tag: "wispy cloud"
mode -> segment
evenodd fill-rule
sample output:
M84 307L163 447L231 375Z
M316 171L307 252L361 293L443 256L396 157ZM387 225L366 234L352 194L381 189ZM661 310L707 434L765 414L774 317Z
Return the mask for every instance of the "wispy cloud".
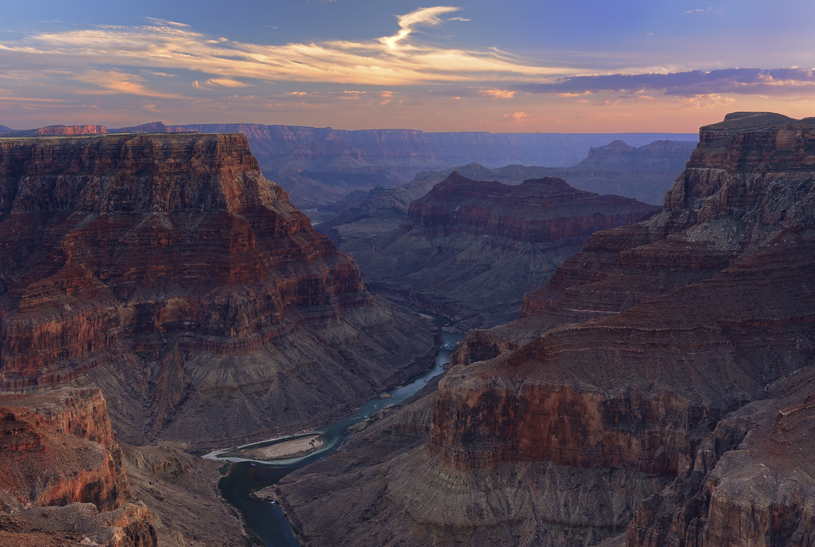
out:
M724 6L717 8L712 7L704 8L700 8L688 10L682 13L685 14L691 15L698 14L711 13L722 14L726 6Z
M89 70L70 75L68 78L74 80L93 85L101 89L93 91L90 93L115 94L125 94L154 97L175 98L181 98L178 96L148 89L144 84L146 80L142 76L123 72L119 70Z
M248 85L238 80L229 78L211 78L203 82L194 81L192 86L199 89L207 87L211 88L214 87L228 87L230 88L245 87Z
M396 49L397 45L411 34L417 26L440 26L444 21L438 17L445 13L459 11L461 8L447 6L438 6L429 8L422 8L401 16L397 16L398 24L401 28L397 34L392 36L379 38L379 41L387 46L391 50Z
M419 42L412 35L417 28L444 25L441 15L461 9L447 6L420 9L398 17L399 31L394 35L366 41L333 41L263 45L210 37L195 31L183 23L153 19L146 26L93 28L60 32L38 32L27 35L22 41L0 43L0 49L6 58L20 57L35 60L38 67L51 63L56 67L83 65L88 69L106 65L127 69L148 69L159 72L189 70L205 74L198 82L240 82L244 80L317 82L383 85L407 85L426 82L461 82L491 80L539 81L544 75L569 74L568 70L538 66L533 62L492 49L474 50L446 47ZM132 80L121 89L139 93L141 82ZM106 89L116 89L107 84Z
M515 122L522 122L530 119L531 117L530 115L521 111L517 111L511 114L505 114L503 118L511 118Z
M500 99L509 99L513 98L516 92L511 90L495 89L486 89L481 91L481 94L487 96Z
M767 70L752 68L734 68L709 71L695 71L661 74L622 74L567 77L553 83L535 84L521 84L516 88L530 93L575 94L610 92L623 92L627 94L634 94L646 91L661 91L665 94L686 97L721 94L758 95L778 96L815 93L815 70L807 70L799 68L783 68Z

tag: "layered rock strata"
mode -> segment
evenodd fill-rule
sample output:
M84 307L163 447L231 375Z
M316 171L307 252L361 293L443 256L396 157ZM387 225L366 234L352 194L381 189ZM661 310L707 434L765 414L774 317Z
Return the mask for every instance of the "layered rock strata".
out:
M307 218L289 203L285 191L263 177L243 135L164 134L42 139L1 139L0 146L0 381L5 389L34 389L62 383L97 384L111 400L110 409L122 438L137 444L162 437L214 445L320 424L428 365L420 357L432 347L432 327L376 300L366 292L353 259L337 251L329 239L313 231Z
M329 531L319 531L301 518L305 535L316 545L331 544L325 537L341 529L358 537L378 537L383 545L455 544L564 545L620 544L626 524L628 545L809 545L815 536L811 505L810 405L814 394L810 367L815 361L815 215L815 122L768 114L738 113L700 131L700 143L680 178L666 196L664 211L648 220L593 235L583 252L566 261L548 283L527 295L519 320L501 327L470 332L432 400L427 444L388 460L393 465L377 475L381 498L340 523L322 519ZM348 480L316 495L325 503L352 483ZM291 507L295 516L313 515L304 497ZM536 465L548 468L552 480L528 479ZM299 496L294 475L281 493ZM599 477L623 476L626 487ZM374 480L355 483L359 491Z
M426 195L410 203L404 223L391 233L373 240L360 241L343 246L353 254L372 290L409 302L451 318L462 327L491 326L517 316L524 293L546 281L566 258L579 250L594 231L629 223L655 212L658 208L621 196L605 196L576 190L559 178L530 179L514 186L493 182L470 180L455 172Z
M37 395L0 395L0 415L3 421L0 442L0 545L94 544L114 547L158 545L152 515L145 505L132 499L123 464L122 452L112 431L104 399L99 389L72 389L64 388Z

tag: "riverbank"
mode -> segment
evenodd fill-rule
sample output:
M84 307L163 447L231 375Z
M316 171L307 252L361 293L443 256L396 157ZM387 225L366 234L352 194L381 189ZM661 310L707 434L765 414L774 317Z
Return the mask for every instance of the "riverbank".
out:
M384 394L367 402L356 411L333 423L327 425L316 432L308 432L276 440L278 445L283 439L287 442L319 434L323 443L323 447L308 455L267 462L248 458L228 457L224 453L238 449L246 449L266 442L226 449L208 454L207 458L233 462L227 475L220 480L219 487L225 498L242 513L247 524L247 530L269 546L298 546L292 526L277 503L271 503L268 487L274 486L285 475L331 455L340 445L354 435L354 426L363 423L371 423L382 417L382 411L386 409L410 400L426 387L432 391L449 364L451 354L464 334L459 332L442 332L434 366L409 380L403 385L388 391L389 397L383 398Z
M232 457L256 461L266 461L270 462L307 456L323 448L324 444L322 437L318 432L287 440L273 440L263 443L258 443L241 448L230 450L216 457L220 459Z

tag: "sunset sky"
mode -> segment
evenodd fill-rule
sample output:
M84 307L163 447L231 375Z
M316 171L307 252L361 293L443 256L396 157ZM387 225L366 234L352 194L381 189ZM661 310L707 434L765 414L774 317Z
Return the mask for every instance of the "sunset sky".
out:
M683 0L479 0L437 5L398 0L314 0L218 1L3 0L0 6L0 124L19 129L55 124L100 124L117 127L161 120L168 124L237 122L332 127L340 129L409 128L434 131L550 132L693 132L735 110L775 111L797 118L815 116L815 3L810 0L741 0L718 4Z

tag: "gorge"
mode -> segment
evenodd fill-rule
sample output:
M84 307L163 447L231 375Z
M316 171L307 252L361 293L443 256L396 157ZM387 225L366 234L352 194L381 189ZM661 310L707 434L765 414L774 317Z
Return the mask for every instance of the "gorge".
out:
M0 141L0 409L4 417L0 449L0 545L80 543L118 546L242 545L241 524L214 492L221 464L195 455L339 423L320 432L333 454L316 452L260 495L274 498L302 545L516 545L617 546L812 545L815 541L813 400L815 391L815 121L766 113L736 113L700 130L700 142L659 208L630 198L578 190L560 178L514 165L514 185L448 173L387 221L395 224L368 237L359 218L320 227L353 256L343 253L290 202L285 191L262 175L245 135L191 133L2 137ZM452 353L447 372L404 401L398 386L431 367L442 335L433 320L374 294L449 316L470 330ZM582 168L651 161L674 144L644 150L614 143L590 154ZM363 423L349 431L342 418L367 401ZM522 278L520 271L546 262L545 276Z
M813 350L813 203L815 122L765 113L737 113L700 131L700 144L666 198L663 211L647 220L592 235L582 252L567 260L548 283L526 295L519 319L501 327L468 332L437 392L391 416L363 439L356 439L314 469L305 468L283 479L276 492L301 530L300 542L310 545L398 544L619 545L809 545L815 534L808 495L812 488L809 407ZM395 426L406 422L428 433L401 443Z

